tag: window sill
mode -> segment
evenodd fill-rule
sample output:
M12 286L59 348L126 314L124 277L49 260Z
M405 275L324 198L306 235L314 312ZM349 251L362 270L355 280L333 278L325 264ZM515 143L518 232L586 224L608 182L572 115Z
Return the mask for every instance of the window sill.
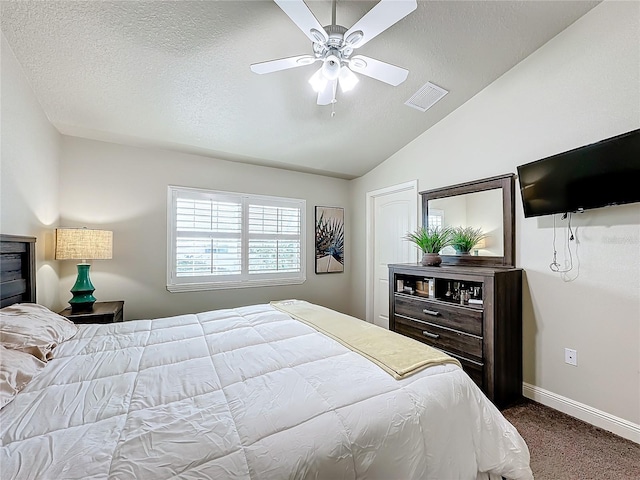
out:
M220 282L216 283L212 282L188 283L172 284L167 284L166 289L172 293L203 291L232 289L257 287L278 286L295 285L302 284L306 281L306 277L301 278L260 280L240 282Z

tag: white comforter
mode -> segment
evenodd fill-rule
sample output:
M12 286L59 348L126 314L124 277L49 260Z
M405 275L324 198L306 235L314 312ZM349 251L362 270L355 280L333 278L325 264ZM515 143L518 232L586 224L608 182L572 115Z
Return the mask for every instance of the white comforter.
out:
M450 365L430 368L398 382L371 362L311 328L265 305L159 319L128 322L120 324L81 326L78 335L55 349L55 359L0 414L1 440L0 466L3 479L139 479L190 478L296 479L300 478L349 479L470 479L498 475L519 479L530 478L529 453L523 440L460 368Z

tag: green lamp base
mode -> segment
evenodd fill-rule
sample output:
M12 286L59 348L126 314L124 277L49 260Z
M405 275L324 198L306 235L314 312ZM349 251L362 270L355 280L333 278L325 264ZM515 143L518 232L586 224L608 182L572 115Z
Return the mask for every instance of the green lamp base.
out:
M93 295L95 289L90 279L89 274L90 264L83 264L77 264L78 275L75 283L71 289L72 297L69 302L73 313L92 311L96 299Z

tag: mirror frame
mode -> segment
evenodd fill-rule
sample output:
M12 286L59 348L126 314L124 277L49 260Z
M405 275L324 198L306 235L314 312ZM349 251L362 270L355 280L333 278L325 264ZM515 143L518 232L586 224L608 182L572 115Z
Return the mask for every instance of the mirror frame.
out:
M515 174L508 174L464 183L446 187L419 192L422 198L422 225L428 225L428 202L435 199L484 191L501 188L502 192L503 212L503 256L445 255L441 255L443 265L490 266L515 267Z

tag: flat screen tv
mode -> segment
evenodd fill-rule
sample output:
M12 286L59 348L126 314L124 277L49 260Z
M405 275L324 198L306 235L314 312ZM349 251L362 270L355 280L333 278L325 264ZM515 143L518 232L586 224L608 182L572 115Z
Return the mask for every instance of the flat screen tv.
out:
M525 217L530 217L560 213L566 213L613 205L640 202L640 129L630 132L517 167Z

